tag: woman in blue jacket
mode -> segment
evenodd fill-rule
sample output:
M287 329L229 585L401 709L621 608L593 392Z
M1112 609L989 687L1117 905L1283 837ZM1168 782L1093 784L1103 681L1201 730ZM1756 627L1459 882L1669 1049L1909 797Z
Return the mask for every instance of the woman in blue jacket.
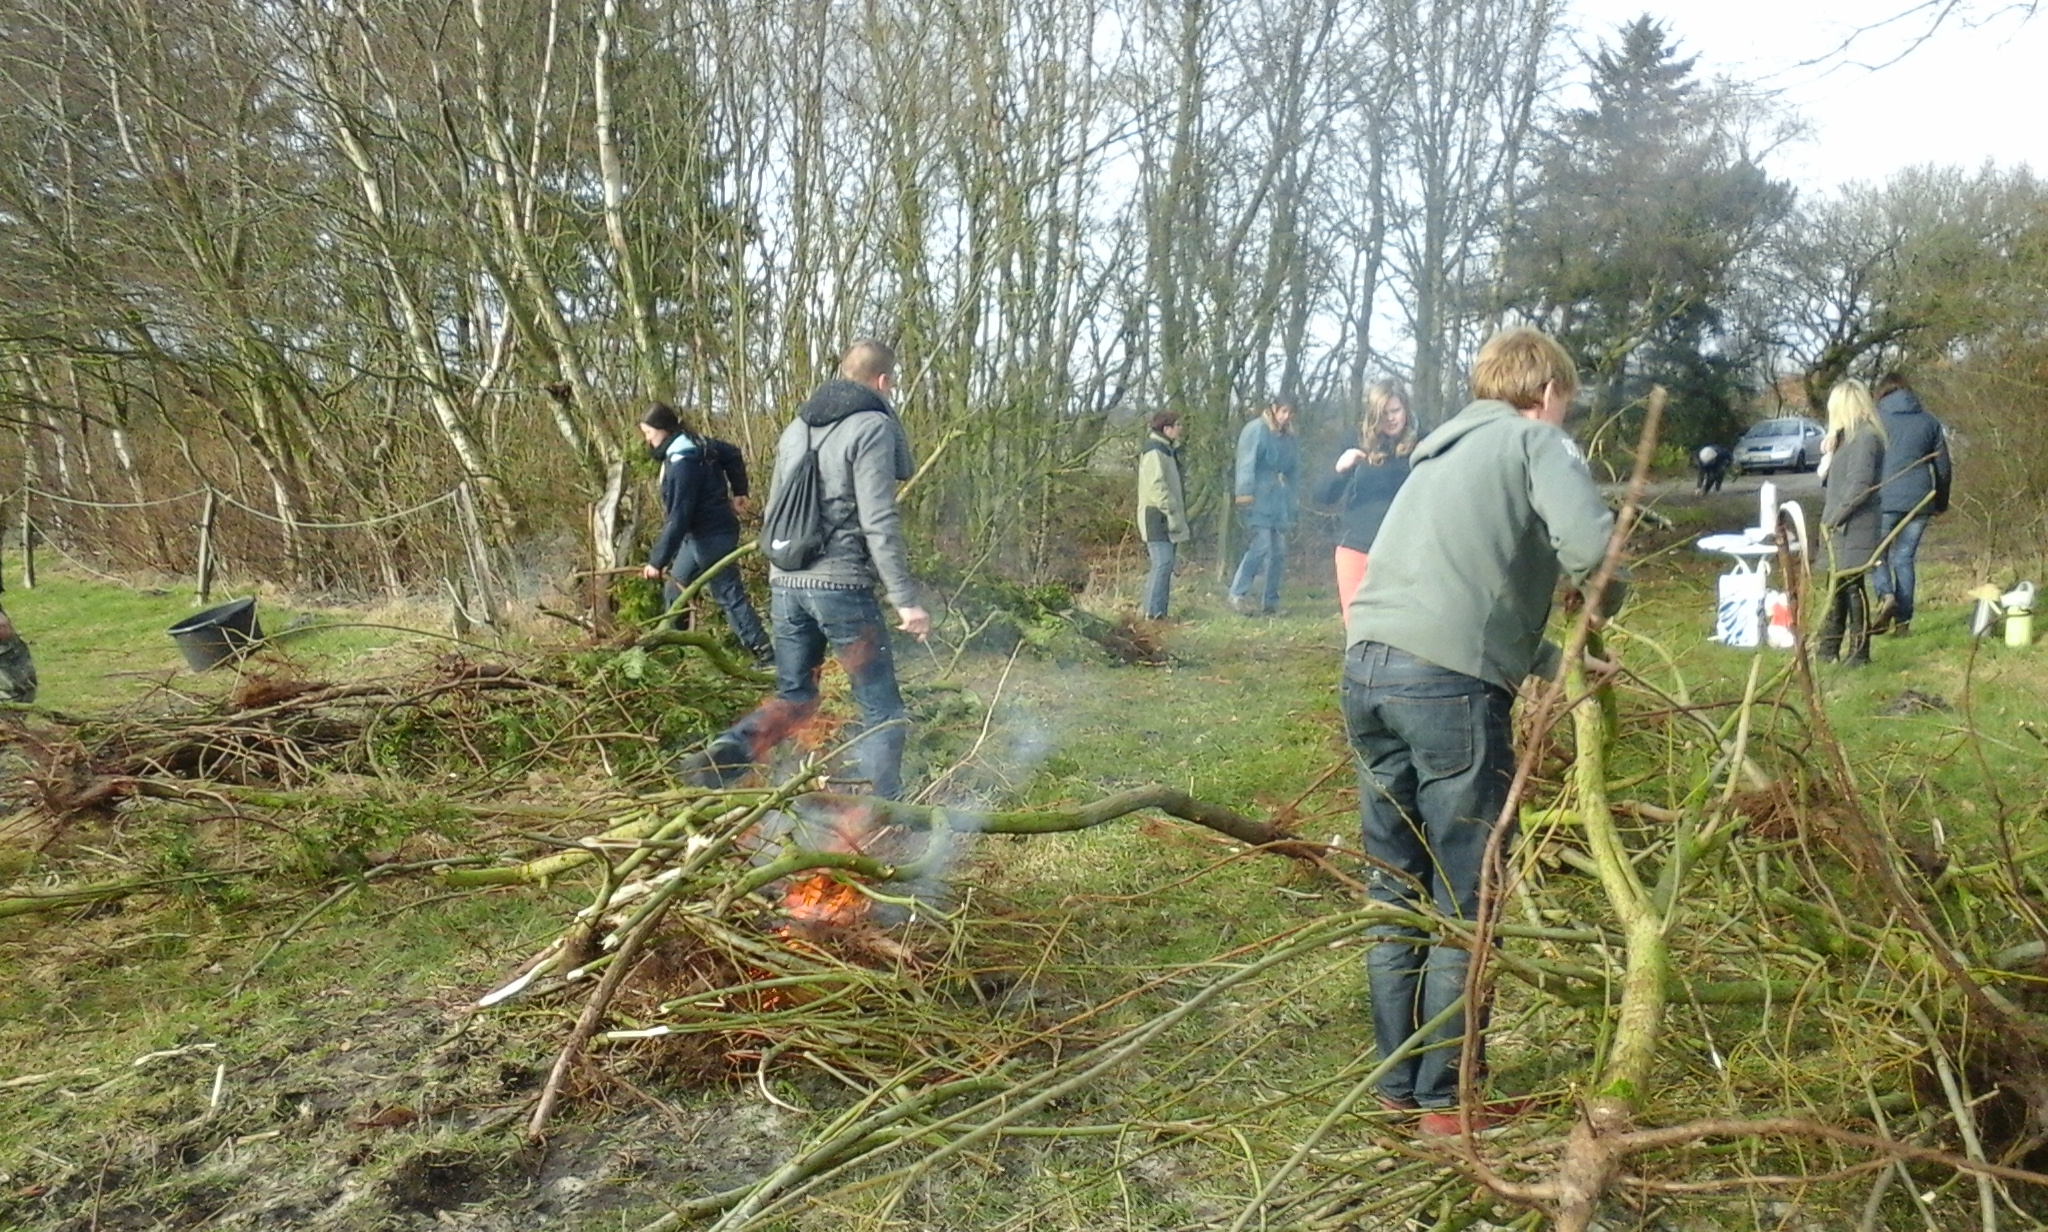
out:
M1346 450L1316 493L1318 504L1338 506L1341 527L1334 561L1341 617L1366 574L1369 550L1396 493L1409 474L1409 456L1417 439L1406 390L1398 381L1376 381L1366 392L1360 446Z
M734 501L743 501L749 492L744 461L733 444L694 432L671 406L655 402L638 424L651 456L660 463L660 488L665 517L642 576L665 580L664 598L670 602L704 571L738 548L740 528ZM735 637L753 654L757 665L772 662L772 646L735 567L728 567L711 577L707 587L724 612ZM684 618L679 613L675 621L680 628Z

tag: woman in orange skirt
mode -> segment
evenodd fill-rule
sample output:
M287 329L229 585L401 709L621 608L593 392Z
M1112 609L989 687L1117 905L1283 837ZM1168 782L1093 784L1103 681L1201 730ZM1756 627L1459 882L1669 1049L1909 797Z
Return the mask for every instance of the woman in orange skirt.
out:
M1360 446L1347 449L1316 493L1320 503L1339 507L1340 533L1334 556L1341 617L1365 576L1371 543L1398 489L1408 476L1410 455L1416 440L1407 391L1398 381L1386 380L1372 384L1366 391Z

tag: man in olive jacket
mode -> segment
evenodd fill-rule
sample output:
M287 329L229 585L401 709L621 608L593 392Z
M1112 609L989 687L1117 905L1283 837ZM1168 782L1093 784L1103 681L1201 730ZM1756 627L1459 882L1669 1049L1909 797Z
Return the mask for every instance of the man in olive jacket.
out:
M1155 414L1150 421L1150 432L1141 453L1138 472L1138 522L1148 553L1150 568L1140 604L1141 615L1159 621L1167 616L1171 580L1177 557L1177 545L1190 538L1178 452L1182 429L1180 412L1168 410Z
M1430 903L1445 917L1475 917L1484 852L1507 799L1513 768L1510 715L1515 692L1526 676L1554 672L1559 652L1542 638L1560 571L1585 588L1603 563L1613 520L1576 444L1560 427L1579 382L1569 355L1539 330L1523 328L1498 333L1482 347L1471 375L1474 402L1415 446L1410 477L1395 498L1373 544L1371 567L1348 609L1342 706L1359 773L1364 850L1374 859L1370 894L1388 904ZM1421 930L1387 925L1368 952L1368 982L1377 1048L1384 1059L1462 996L1468 955L1456 945L1421 946ZM1381 1104L1393 1112L1420 1109L1423 1134L1460 1133L1455 1105L1465 1013L1454 1013L1380 1083ZM1599 600L1600 614L1617 611L1627 587L1617 581ZM1497 1106L1470 1109L1474 1128L1485 1128L1501 1114Z

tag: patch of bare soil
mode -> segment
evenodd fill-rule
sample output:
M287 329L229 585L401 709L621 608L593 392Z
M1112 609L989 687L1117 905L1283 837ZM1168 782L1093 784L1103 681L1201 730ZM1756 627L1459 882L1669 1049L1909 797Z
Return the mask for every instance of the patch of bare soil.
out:
M660 1199L727 1187L759 1174L789 1151L799 1128L796 1117L755 1097L698 1086L678 1096L652 1081L629 1090L615 1082L593 1091L586 1118L564 1120L547 1143L523 1145L517 1128L545 1074L544 1059L528 1053L493 1020L423 1002L347 1015L312 1014L302 1038L261 1055L241 1054L232 1044L159 1063L103 1095L67 1088L43 1097L79 1101L120 1097L142 1110L122 1134L103 1137L97 1158L24 1155L0 1162L0 1226L25 1232L123 1232L191 1228L369 1230L456 1227L488 1231L576 1225L606 1212L660 1213ZM221 1100L190 1116L191 1092L209 1086L221 1065Z

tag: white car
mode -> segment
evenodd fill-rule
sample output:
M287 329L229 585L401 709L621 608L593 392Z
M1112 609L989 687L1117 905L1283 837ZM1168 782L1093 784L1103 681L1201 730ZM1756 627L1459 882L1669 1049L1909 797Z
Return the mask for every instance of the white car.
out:
M1816 469L1821 459L1824 425L1808 417L1794 416L1763 421L1749 428L1735 444L1734 463L1746 472L1766 472L1784 470L1806 471Z

